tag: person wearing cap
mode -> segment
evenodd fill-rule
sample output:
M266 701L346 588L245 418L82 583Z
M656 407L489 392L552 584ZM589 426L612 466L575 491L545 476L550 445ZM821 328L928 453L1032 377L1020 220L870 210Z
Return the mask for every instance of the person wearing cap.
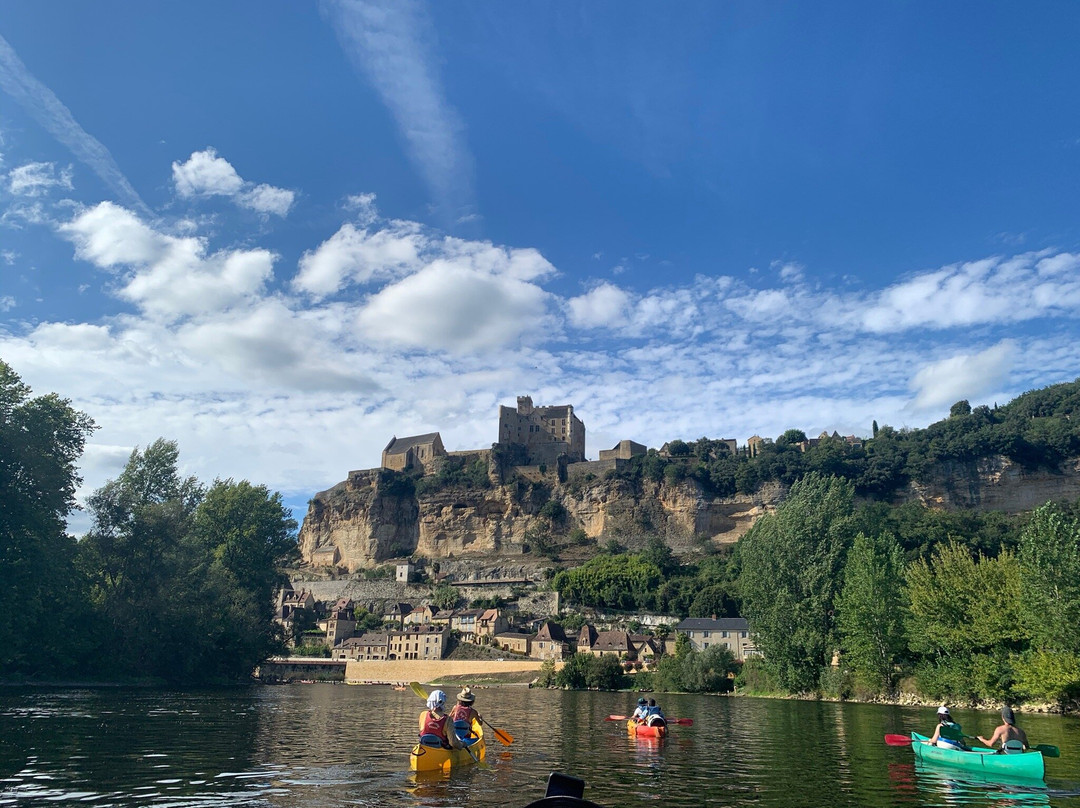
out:
M631 717L631 719L638 723L643 723L646 721L649 714L648 701L643 697L638 699L637 703L637 707Z
M997 743L1001 745L1000 751L1005 754L1021 753L1029 746L1026 734L1023 730L1016 726L1014 712L1009 705L1002 706L1001 715L1004 724L997 727L989 740L978 735L979 741L988 747L994 747Z
M943 705L937 709L938 726L929 740L937 746L956 749L967 750L968 748L964 741L965 737L959 724L953 722L948 706Z
M479 714L474 708L475 696L470 688L466 686L457 694L457 703L450 712L449 717L454 731L450 735L450 744L456 748L462 748L473 744L478 740L472 731L472 725L474 718L478 723L482 720Z
M421 744L443 748L451 748L447 732L448 715L444 712L446 696L442 690L434 690L428 695L427 708L419 715L419 731Z

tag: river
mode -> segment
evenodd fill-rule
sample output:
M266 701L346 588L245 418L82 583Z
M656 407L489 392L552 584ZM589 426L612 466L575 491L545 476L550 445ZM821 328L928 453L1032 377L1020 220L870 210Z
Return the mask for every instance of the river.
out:
M477 707L488 720L514 737L512 746L502 747L489 732L487 766L458 770L447 778L419 779L408 771L408 755L422 703L413 693L382 686L296 685L178 693L138 689L76 689L0 688L0 806L60 806L190 808L336 808L340 806L520 806L543 795L547 774L556 770L587 780L586 797L605 806L829 806L1047 805L1080 807L1080 719L1020 714L1032 742L1059 745L1062 757L1048 760L1045 784L992 783L915 766L911 749L885 746L883 734L933 730L934 709L669 694L660 700L669 716L693 719L693 726L676 726L662 742L629 739L623 723L604 720L610 714L629 714L635 700L630 694L533 690L517 687L479 689ZM996 713L955 710L954 715L966 732L987 735L996 724Z

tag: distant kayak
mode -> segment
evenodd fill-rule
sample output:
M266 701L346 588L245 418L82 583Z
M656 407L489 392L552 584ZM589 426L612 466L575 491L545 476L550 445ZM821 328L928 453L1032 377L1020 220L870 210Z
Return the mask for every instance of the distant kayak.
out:
M628 734L643 738L662 738L666 736L667 732L667 728L666 724L657 725L651 726L638 723L631 719L627 721L627 728Z
M417 743L410 752L410 770L418 772L442 772L449 773L452 769L477 763L485 759L485 743L481 724L473 719L471 736L477 739L471 746L461 749L446 749Z
M996 750L987 748L977 748L970 750L962 750L935 746L928 737L911 732L912 748L919 759L925 762L943 766L1027 779L1043 779L1045 770L1042 752L1031 750L1016 754L1002 754Z

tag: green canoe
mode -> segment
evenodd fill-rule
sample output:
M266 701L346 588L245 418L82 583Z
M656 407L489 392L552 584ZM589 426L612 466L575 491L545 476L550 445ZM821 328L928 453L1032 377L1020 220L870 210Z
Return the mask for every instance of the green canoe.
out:
M978 748L968 751L939 747L931 743L928 737L911 732L913 750L918 758L929 763L963 769L1027 779L1042 779L1044 775L1044 764L1042 752L1032 750L1017 754L1002 754L993 749Z

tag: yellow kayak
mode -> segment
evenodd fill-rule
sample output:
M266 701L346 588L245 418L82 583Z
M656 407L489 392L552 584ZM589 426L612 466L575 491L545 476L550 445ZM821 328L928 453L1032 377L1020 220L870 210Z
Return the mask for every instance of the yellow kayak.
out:
M420 744L414 746L410 754L410 770L420 772L432 772L441 771L448 774L453 768L477 763L485 759L485 743L481 724L473 719L471 736L477 739L472 745L461 749L447 749Z

